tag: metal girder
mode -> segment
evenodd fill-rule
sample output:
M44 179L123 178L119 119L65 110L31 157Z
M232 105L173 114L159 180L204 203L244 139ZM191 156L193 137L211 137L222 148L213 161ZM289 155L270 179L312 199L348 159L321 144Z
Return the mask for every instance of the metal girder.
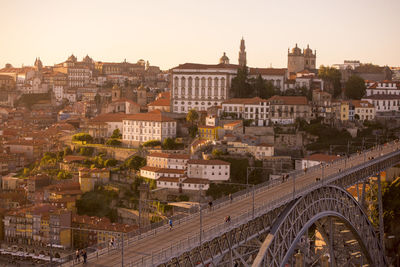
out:
M348 228L352 231L368 261L374 266L386 266L386 260L379 241L375 233L374 229L359 203L344 189L330 185L331 186L322 187L307 194L294 203L287 213L274 223L269 234L272 238L266 240L263 245L267 245L267 249L258 254L252 266L269 266L267 267L283 266L293 254L295 247L299 240L306 230L318 220L327 216L336 217L345 223Z
M281 214L284 207L280 207L268 213L251 220L246 223L223 234L209 241L205 241L201 246L193 250L184 253L178 257L173 258L168 262L159 266L177 266L178 264L181 266L203 266L220 260L224 255L229 254L231 249L236 249L242 245L252 241L262 235L268 232L270 227L275 219ZM254 250L255 254L258 250Z

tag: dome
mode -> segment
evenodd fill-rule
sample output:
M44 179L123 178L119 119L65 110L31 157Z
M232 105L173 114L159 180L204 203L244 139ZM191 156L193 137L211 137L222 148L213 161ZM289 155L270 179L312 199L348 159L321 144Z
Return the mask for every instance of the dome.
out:
M119 90L120 89L118 85L116 83L112 88L112 90Z
M227 57L225 52L224 52L222 57L220 59L220 61L219 59L220 64L229 64L229 58Z
M292 49L292 54L297 54L295 55L301 54L301 49L299 48L298 47L296 42L296 46Z
M307 49L306 47L304 54L307 55L312 55L313 53L313 52L309 47L309 45L307 45Z

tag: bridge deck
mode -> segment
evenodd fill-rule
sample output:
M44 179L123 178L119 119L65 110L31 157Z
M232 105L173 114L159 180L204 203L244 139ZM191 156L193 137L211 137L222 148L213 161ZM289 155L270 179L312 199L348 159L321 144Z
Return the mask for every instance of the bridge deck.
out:
M154 260L154 264L159 263L158 259L161 250L169 254L167 250L172 250L171 245L176 249L176 244L180 243L184 246L189 242L199 242L198 238L200 226L199 216L194 216L192 219L180 225L174 225L172 230L165 229L153 236L149 236L141 240L137 240L124 249L124 265L129 266L135 262L138 266L144 266L151 265L151 256L158 255ZM353 168L355 166L363 163L370 157L376 158L394 151L399 148L399 144L393 142L392 144L383 146L379 149L374 149L358 155L354 155L348 159L339 160L324 167L314 168L306 173L296 177L295 183L296 191L300 190L316 183L316 178L326 177L344 170ZM228 204L221 208L204 214L202 220L203 230L207 232L214 228L229 227L229 223L224 223L224 218L228 215L232 217L232 220L252 210L252 193L247 196L239 200L234 199L232 203ZM256 207L278 199L284 196L289 196L293 195L293 182L291 178L290 180L278 184L266 190L257 190L255 193L255 203ZM121 250L115 250L98 258L93 258L89 257L89 263L85 266L121 266ZM143 264L138 263L143 260Z

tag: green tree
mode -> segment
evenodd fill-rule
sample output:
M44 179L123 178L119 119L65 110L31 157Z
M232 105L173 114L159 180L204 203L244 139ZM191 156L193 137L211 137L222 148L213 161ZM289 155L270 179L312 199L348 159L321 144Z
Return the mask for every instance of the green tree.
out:
M176 141L175 143L174 139L170 138L166 138L165 140L164 138L163 145L162 144L163 148L163 149L170 150L172 150L176 148Z
M66 147L64 150L64 157L68 155L71 155L72 153L72 151L70 147Z
M324 81L326 91L332 93L334 97L340 96L341 92L341 72L337 69L332 67L321 65L318 72L318 76Z
M161 146L161 141L157 140L151 140L147 141L143 143L143 147L152 147Z
M217 149L213 149L212 151L212 155L217 158L221 157L223 154L223 152L221 150Z
M352 75L348 80L345 85L345 93L347 97L351 99L355 99L359 100L360 99L365 95L366 91L365 80L360 77L356 75Z
M190 109L186 117L186 120L192 124L193 125L198 121L199 117L199 115L196 110L192 109Z
M94 150L94 148L92 147L81 147L79 150L79 154L85 156L91 156L93 154Z
M245 66L241 68L238 68L236 78L235 76L232 80L231 86L231 90L233 97L240 98L242 98L251 97L253 93L251 84L249 83L248 74L248 68Z
M191 138L195 138L198 132L198 128L197 125L190 125L188 129L189 135Z
M106 143L106 145L113 146L121 146L122 142L120 140L116 139L108 139Z
M104 166L107 167L112 167L116 166L118 162L117 160L112 158L113 159L108 159L104 162Z
M70 179L72 178L72 174L67 171L63 170L60 170L57 175L57 179L60 180L66 179Z
M133 169L137 171L139 171L140 168L146 165L146 159L142 157L135 155L127 160L124 164L127 168Z
M72 140L75 141L82 141L91 142L93 141L93 137L90 134L86 133L80 133L73 135Z
M118 128L114 130L112 136L111 134L111 138L116 139L120 139L122 138L122 134L120 132L119 128Z
M264 80L260 74L259 74L255 80L254 85L253 83L254 90L253 90L258 97L265 98L266 90L267 88L265 80Z

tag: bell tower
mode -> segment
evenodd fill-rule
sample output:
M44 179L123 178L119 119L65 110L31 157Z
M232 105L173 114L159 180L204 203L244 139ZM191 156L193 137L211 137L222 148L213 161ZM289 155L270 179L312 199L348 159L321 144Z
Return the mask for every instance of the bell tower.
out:
M246 55L245 46L245 42L243 38L244 37L242 37L240 45L239 57L238 61L239 65L243 67L244 65L245 67L247 63L246 60Z

